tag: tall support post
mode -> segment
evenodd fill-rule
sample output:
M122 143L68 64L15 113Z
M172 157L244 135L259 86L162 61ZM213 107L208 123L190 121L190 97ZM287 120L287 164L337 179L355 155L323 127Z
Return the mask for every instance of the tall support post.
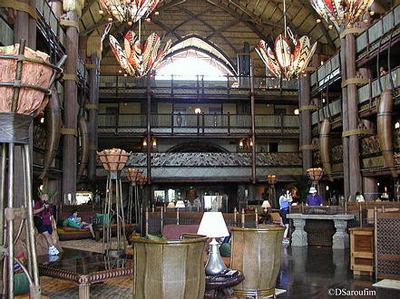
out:
M351 134L349 138L349 170L350 194L353 198L356 192L358 191L362 192L362 180L360 168L360 160L359 139L358 135ZM347 85L348 129L349 131L356 130L358 126L359 115L358 112L357 89L356 85L353 82ZM345 40L346 38L346 70L347 80L356 77L356 68L355 35L350 33L346 35Z
M150 80L150 76L148 76L146 81L147 83L147 138L147 174L148 186L147 190L148 194L148 198L146 202L146 206L151 203L151 182L152 178L151 173L151 151L152 147L151 136L151 91Z
M300 123L300 149L302 153L303 167L303 172L306 173L306 170L312 167L312 151L311 144L312 138L311 115L311 111L312 107L310 105L311 98L310 93L310 77L306 72L303 76L300 76L299 83L299 101Z
M26 41L26 45L31 49L36 50L36 20L31 15L24 11L15 10L14 33L14 42L16 43L22 39ZM23 189L24 183L20 180L23 176L22 168L22 158L24 154L22 146L16 146L14 152L15 173L14 180L14 192L15 196L14 203L15 207L19 207L24 205L24 200ZM33 125L32 123L29 133L29 137L32 142L30 142L30 152L31 158L33 155ZM31 6L35 12L35 6L36 0L18 0L16 1ZM33 165L31 165L31 171L33 171Z
M349 137L342 137L343 155L342 159L343 163L343 178L344 196L347 200L350 194L349 171ZM348 120L348 110L347 103L348 101L347 88L345 85L342 89L342 127L343 133L349 129ZM342 81L345 81L347 79L346 60L346 42L345 38L341 38L341 43L340 55L341 63L341 73Z
M64 199L70 197L75 203L77 175L77 120L78 106L77 97L78 93L77 78L77 68L78 50L79 36L78 29L74 26L68 26L66 32L67 41L66 44L66 53L68 56L66 63L64 78L65 94L64 113L63 164L62 190ZM67 19L71 22L79 23L78 14L76 10L67 11Z
M251 180L254 185L256 182L256 143L255 122L255 102L254 83L253 62L250 56L250 89L251 111L251 136L253 145L252 148L252 171Z
M88 173L88 177L90 181L94 181L96 176L96 152L98 148L98 115L99 93L100 66L101 52L101 40L99 36L88 37L87 55L90 57L91 64L89 64L90 73L89 76L89 105L86 106L89 110L89 133L90 139L89 152Z

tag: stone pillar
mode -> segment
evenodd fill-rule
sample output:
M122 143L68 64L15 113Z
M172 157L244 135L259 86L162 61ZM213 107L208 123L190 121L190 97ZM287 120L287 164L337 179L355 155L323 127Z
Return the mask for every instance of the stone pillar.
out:
M306 221L305 219L297 218L292 218L295 229L291 236L292 240L291 246L293 247L297 246L301 247L302 246L308 246L308 242L307 233L304 229L305 225L306 225Z
M68 26L66 30L66 55L68 56L64 72L64 88L65 92L64 115L64 126L63 149L63 188L62 192L64 201L68 198L68 194L71 194L72 202L75 202L77 175L77 118L78 108L77 97L78 93L77 78L77 68L78 52L79 36L78 29L74 26ZM69 1L63 2L64 6L64 11L66 11L67 20L72 23L78 24L79 20L78 15L80 12L77 2Z
M311 145L312 137L311 111L310 102L311 99L310 94L310 78L308 74L305 76L300 76L299 81L299 92L300 130L300 149L302 153L303 171L305 174L307 169L312 167L312 150L310 146Z
M360 167L360 160L359 139L358 135L350 135L349 140L349 172L350 194L353 198L356 192L362 190L362 183ZM358 126L358 118L359 114L358 112L357 89L356 84L348 84L347 89L348 126L348 130L355 130ZM356 67L355 38L354 34L346 34L346 62L347 80L356 77Z
M336 233L333 236L333 242L332 249L345 249L349 247L349 236L347 232L346 233L347 225L347 220L339 219L334 219L334 225L336 229Z
M377 180L373 177L363 177L363 185L364 189L363 190L363 194L366 202L367 201L371 201L375 200L378 196L378 191Z
M88 177L90 181L94 181L96 177L96 152L98 148L98 116L99 94L100 66L101 55L102 53L101 40L100 36L92 36L88 38L86 54L90 59L91 64L88 64L89 70L89 105L86 107L89 108L89 131L90 141L89 150L88 173Z

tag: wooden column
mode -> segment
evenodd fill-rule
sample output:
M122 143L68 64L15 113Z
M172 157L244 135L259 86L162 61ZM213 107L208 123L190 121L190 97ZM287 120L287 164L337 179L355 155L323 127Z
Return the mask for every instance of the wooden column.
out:
M150 81L150 77L147 77L147 128L147 171L148 183L150 186L151 182L151 151L152 147L151 138L151 94ZM151 201L151 195L148 200ZM148 189L151 190L151 188Z
M90 181L94 181L96 177L96 160L97 162L96 152L98 148L98 119L99 91L100 71L100 67L102 55L102 46L101 37L96 35L88 37L87 43L86 54L90 59L90 64L88 64L89 72L89 130L90 140L88 168L88 177Z
M255 121L255 99L254 86L253 61L250 56L250 89L251 111L251 136L253 144L252 149L252 171L251 180L254 185L256 182L256 142Z
M305 107L310 105L310 99L311 101L310 92L310 77L306 72L306 76L300 76L299 83L299 105L300 115L300 147L302 147L303 172L305 173L307 169L312 167L312 149L306 147L307 145L311 145L312 137L311 111L310 109L304 109Z
M347 201L350 194L349 169L349 137L342 137L343 155L342 159L343 163L343 180L344 196ZM347 95L347 87L342 87L342 128L343 132L347 131L349 126L348 125L348 118ZM347 79L346 62L346 41L343 37L341 40L340 58L341 60L341 73L342 81L345 81Z
M377 182L376 178L372 177L363 177L363 195L365 199L365 201L371 201L375 200L378 196L378 189Z
M98 147L98 115L99 95L100 65L100 58L96 54L90 56L91 65L89 77L89 104L90 102L89 111L89 125L90 147L88 169L88 177L90 181L95 180L96 174L96 151Z
M22 38L26 41L26 46L36 51L36 20L26 12L22 11L15 10L14 31L14 43L19 43ZM14 207L21 207L24 203L24 198L25 196L23 190L24 190L23 173L22 157L24 153L22 146L16 146L14 152L14 167L15 171L14 180ZM30 166L33 174L33 123L32 123L29 130L30 148L30 152L32 164ZM35 0L21 0L16 2L21 2L30 5L35 11Z
M78 48L79 38L79 34L76 27L70 26L72 27L67 27L66 34L67 39L66 46L66 53L68 57L65 68L64 73L65 101L64 106L64 129L68 129L70 131L65 134L63 138L63 199L67 198L67 194L71 194L72 202L75 202L77 171L77 137L73 133L77 133L77 121L78 105L77 100L78 88L77 83L74 79L77 73ZM78 23L78 16L76 11L68 11L67 16L68 20Z
M358 191L362 192L362 181L360 169L360 162L359 139L358 135L350 135L349 140L349 170L350 194L353 198L356 192ZM358 126L358 112L357 89L356 84L348 84L347 89L348 126L348 130L355 130ZM346 70L347 80L356 77L356 65L355 38L354 34L347 34L346 37Z

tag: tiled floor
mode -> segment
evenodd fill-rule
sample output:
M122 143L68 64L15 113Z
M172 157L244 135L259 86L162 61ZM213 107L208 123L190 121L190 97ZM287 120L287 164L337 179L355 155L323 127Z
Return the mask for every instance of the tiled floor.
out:
M376 298L383 299L400 298L400 291L385 289L376 289L371 286L374 282L373 278L365 276L353 277L352 273L349 269L349 255L348 251L338 250L333 250L328 247L321 247L311 246L307 248L294 248L282 246L282 255L281 270L278 279L277 287L283 289L287 290L287 292L277 297L283 299L290 298L303 299L336 298ZM132 278L129 277L107 280L105 283L93 285L91 288L91 296L96 299L125 298L131 297L132 291ZM76 284L46 277L41 278L43 294L55 298L78 298L78 287ZM353 296L346 296L344 292L357 291ZM374 291L377 294L369 297ZM334 295L329 295L330 291ZM364 290L364 294L360 293Z

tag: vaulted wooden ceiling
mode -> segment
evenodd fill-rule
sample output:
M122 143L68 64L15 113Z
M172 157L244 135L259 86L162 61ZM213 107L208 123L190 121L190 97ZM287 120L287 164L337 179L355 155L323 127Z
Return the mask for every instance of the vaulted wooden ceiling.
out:
M155 11L159 11L159 15L152 13L150 22L142 22L142 36L147 37L151 32L155 32L167 39L171 39L174 45L186 40L191 36L197 37L216 49L232 64L236 66L236 58L238 53L242 53L244 42L249 43L251 52L260 39L264 39L272 45L274 40L283 30L283 0L164 0L159 3ZM324 22L317 23L318 15L312 8L308 0L286 0L288 25L295 35L308 35L313 42L318 40L320 53L331 54L339 47L340 43L336 29L329 29ZM80 23L80 35L102 35L105 27L108 23L106 15L100 15L98 11L102 8L98 0L87 0ZM114 72L118 69L118 65L110 50L106 39L103 52L102 73ZM129 29L127 24L115 23L112 28L110 33L122 41L125 32ZM265 66L255 53L253 52L255 73L260 75L265 74ZM135 23L132 27L137 31L139 26Z

